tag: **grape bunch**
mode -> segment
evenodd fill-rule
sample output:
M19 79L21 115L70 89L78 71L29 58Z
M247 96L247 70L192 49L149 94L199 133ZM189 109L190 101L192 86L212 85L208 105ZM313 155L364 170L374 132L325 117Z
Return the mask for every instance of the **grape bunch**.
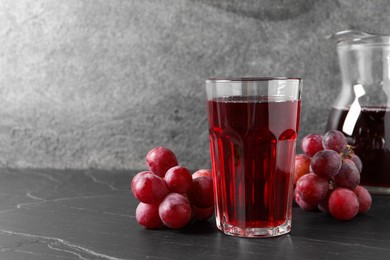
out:
M187 168L178 165L177 159L174 153L167 148L159 146L150 150L146 156L146 162L148 167L148 171L143 171L136 174L131 181L131 189L133 194L139 201L136 211L136 219L139 224L149 229L156 229L165 225L167 228L178 229L183 228L193 220L201 221L209 219L214 213L213 187L211 171L207 169L201 169L192 174Z
M310 211L318 209L324 213L328 213L338 220L348 220L352 219L359 213L365 213L371 207L372 199L370 194L364 187L360 185L360 175L363 166L359 157L353 152L353 148L349 145L343 133L337 130L329 130L325 135L315 134L309 134L304 137L301 144L304 154L297 154L295 158L294 193L295 201L301 209Z

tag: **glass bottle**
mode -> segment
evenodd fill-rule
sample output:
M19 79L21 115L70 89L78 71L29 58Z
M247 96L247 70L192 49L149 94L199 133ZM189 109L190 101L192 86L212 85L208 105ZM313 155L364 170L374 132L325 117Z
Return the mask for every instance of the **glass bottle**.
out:
M347 138L349 144L354 147L354 151L362 159L363 165L360 183L368 188L370 192L375 193L390 194L390 35L379 35L356 31L342 31L331 36L337 41L337 50L341 75L341 91L329 114L326 130L337 129L343 132Z

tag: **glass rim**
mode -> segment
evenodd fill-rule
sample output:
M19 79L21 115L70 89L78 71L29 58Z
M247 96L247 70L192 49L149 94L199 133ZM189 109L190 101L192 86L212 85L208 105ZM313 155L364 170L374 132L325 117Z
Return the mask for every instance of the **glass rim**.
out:
M296 80L300 81L303 79L299 77L211 77L207 79L206 82L217 82L215 83L222 82L260 82L264 81L281 80Z
M361 31L351 30L347 30L343 31L340 31L327 37L330 39L335 39L338 47L353 46L358 46L364 48L364 47L368 48L373 47L386 47L390 46L390 34L376 33L370 33Z

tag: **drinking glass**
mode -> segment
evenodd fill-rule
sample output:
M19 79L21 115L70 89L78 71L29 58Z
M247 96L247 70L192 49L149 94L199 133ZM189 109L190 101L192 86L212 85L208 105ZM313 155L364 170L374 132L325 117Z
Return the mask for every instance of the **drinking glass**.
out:
M294 166L296 149L296 141L299 129L302 82L300 78L268 77L258 77L256 78L211 78L206 81L206 89L211 161L212 165L216 223L217 227L226 234L234 236L249 237L273 237L288 233L291 229L291 215L292 211Z

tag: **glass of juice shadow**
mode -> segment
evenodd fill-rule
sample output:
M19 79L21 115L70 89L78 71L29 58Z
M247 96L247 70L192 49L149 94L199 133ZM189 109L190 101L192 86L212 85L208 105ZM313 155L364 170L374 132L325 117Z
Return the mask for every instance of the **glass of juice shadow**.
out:
M292 211L294 166L296 149L296 141L299 129L302 80L298 78L270 77L258 77L254 78L211 78L206 81L206 89L210 147L213 177L216 222L217 228L228 235L244 237L274 237L290 232Z

